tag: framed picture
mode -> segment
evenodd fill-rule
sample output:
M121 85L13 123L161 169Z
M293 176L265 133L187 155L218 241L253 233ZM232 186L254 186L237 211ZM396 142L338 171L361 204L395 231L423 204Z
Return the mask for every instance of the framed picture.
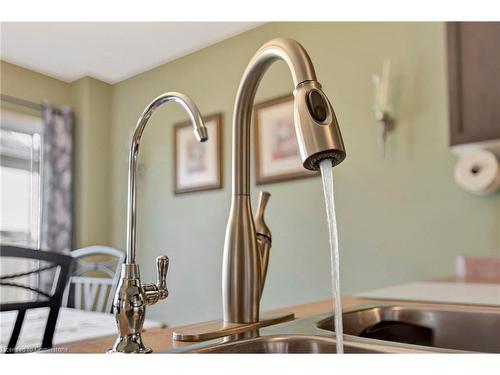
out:
M221 113L204 117L203 119L208 132L208 140L205 142L198 142L194 136L191 122L188 121L174 125L174 190L176 194L190 192L218 189L222 187L221 145L222 133L222 115Z
M307 177L316 176L318 172L313 172L305 169L302 164L296 136L294 122L293 95L283 97L271 100L255 105L254 109L255 133L255 158L256 184L263 184Z

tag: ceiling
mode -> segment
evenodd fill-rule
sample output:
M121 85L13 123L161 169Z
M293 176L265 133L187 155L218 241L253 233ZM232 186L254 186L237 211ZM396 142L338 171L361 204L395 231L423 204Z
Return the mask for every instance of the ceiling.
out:
M36 71L67 82L71 82L84 76L90 76L109 83L115 83L147 70L262 24L254 22L101 22L23 23L19 22L11 23L2 22L1 30L0 59Z

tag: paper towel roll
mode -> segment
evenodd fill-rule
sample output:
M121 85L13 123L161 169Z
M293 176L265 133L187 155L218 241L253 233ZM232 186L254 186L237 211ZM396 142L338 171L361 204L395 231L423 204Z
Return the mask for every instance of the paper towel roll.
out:
M477 194L490 194L495 192L500 186L500 169L498 161L494 154L485 150L478 150L476 151L471 151L460 158L455 167L455 180L459 186L470 192Z

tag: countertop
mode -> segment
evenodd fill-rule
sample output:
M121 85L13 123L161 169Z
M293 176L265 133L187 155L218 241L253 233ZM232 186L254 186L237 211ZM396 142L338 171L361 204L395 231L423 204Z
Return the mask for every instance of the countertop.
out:
M419 281L400 284L355 294L355 297L368 299L424 302L448 304L456 304L486 306L500 307L500 284L492 284L444 281Z
M173 327L167 328L157 328L144 331L143 337L148 346L152 348L154 352L160 352L181 346L193 344L188 342L177 342L172 339ZM116 335L106 337L92 340L82 341L64 345L68 353L104 353L113 345ZM272 310L278 312L291 312L295 313L295 317L298 318L330 312L333 308L331 299L324 300ZM363 304L380 303L384 301L383 299L371 299L348 296L342 298L343 309ZM500 280L467 280L450 277L439 281L463 283L500 283ZM398 301L398 303L405 304L410 304L413 302L407 301ZM394 299L385 301L388 303L395 303ZM183 326L188 327L193 325Z
M147 345L153 349L153 352L160 352L181 346L188 345L192 345L192 343L186 342L177 342L172 339L173 327L161 328L146 330L143 333L143 338ZM82 341L64 345L68 353L105 353L111 347L114 342L116 335L106 337L97 339ZM333 308L331 299L324 300L298 305L285 308L272 310L278 312L293 312L297 318L330 312ZM353 306L367 301L352 297L342 297L343 307ZM193 326L188 324L186 327Z

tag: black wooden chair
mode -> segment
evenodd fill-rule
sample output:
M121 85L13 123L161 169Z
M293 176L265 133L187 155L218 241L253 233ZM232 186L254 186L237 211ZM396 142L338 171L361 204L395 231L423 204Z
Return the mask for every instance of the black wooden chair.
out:
M32 270L0 276L0 286L20 288L34 292L37 296L36 300L24 302L8 302L0 301L0 312L18 310L17 317L5 353L16 353L15 349L27 310L32 309L46 307L50 309L43 337L42 344L40 349L48 349L52 348L52 342L63 295L64 291L69 279L73 262L73 257L62 254L46 251L28 249L19 247L2 245L0 248L0 257L8 257L29 259L38 261L39 267L36 267ZM24 285L15 280L21 277L31 275L39 275L40 273L49 270L53 270L54 274L54 284L51 292L47 292L42 290L28 285Z

